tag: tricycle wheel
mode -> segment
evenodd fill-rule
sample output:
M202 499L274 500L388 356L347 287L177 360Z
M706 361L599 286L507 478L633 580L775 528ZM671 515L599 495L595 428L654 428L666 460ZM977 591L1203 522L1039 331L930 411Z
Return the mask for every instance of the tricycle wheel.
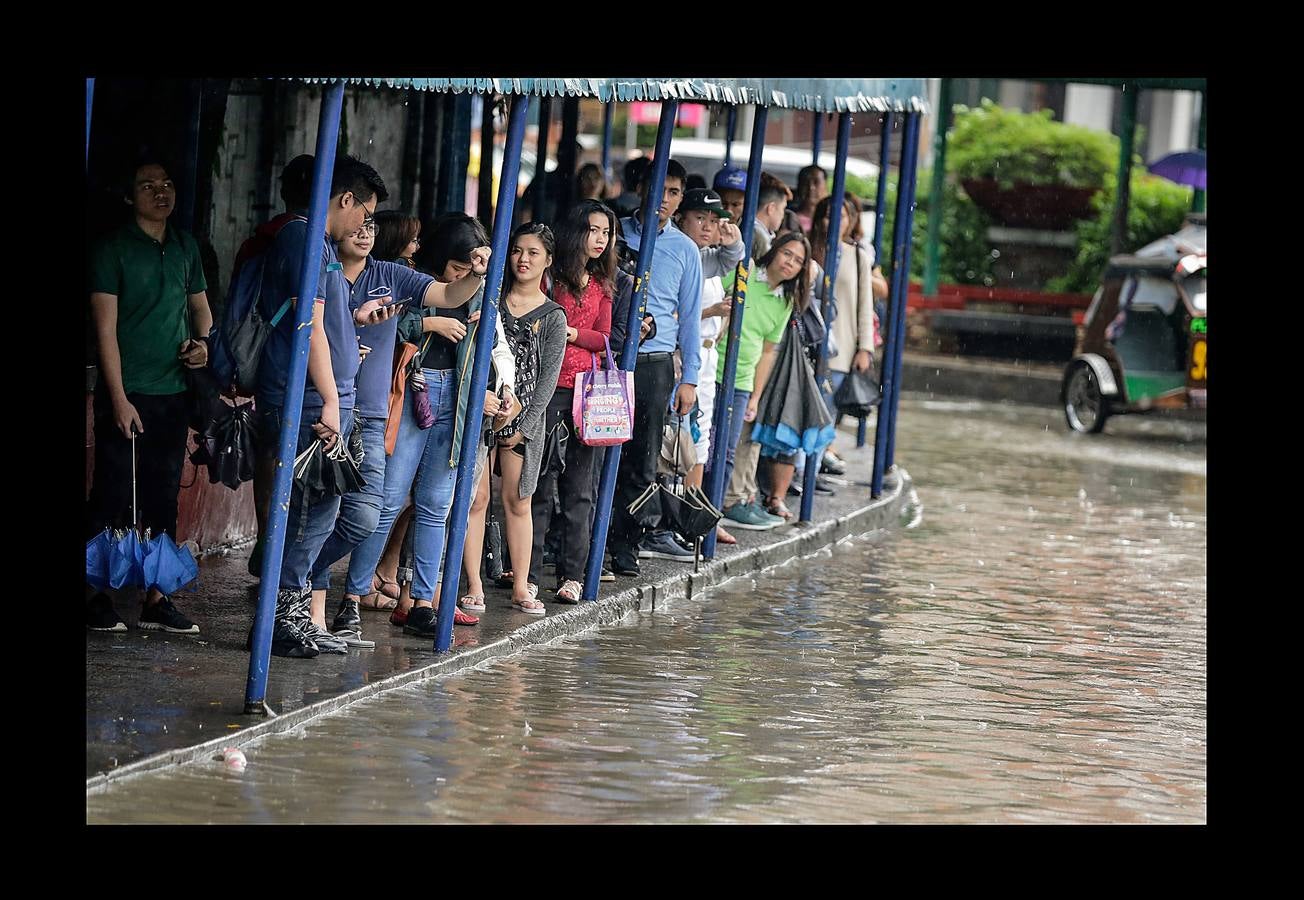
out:
M1080 361L1071 365L1065 376L1062 389L1062 399L1067 424L1072 430L1082 433L1100 433L1109 413L1107 401L1102 394L1095 373L1088 363Z

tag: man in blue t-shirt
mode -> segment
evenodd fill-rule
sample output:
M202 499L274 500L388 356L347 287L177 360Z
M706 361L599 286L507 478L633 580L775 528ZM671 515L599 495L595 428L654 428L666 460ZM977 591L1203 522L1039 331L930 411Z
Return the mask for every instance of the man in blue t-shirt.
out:
M623 446L609 540L613 571L620 575L638 575L640 557L661 558L692 562L694 554L680 546L668 530L657 528L659 515L637 520L628 513L628 507L656 478L657 459L670 406L680 415L686 415L695 404L701 353L700 326L703 279L700 254L696 244L670 221L682 201L687 175L683 166L672 158L667 164L663 193L658 210L658 228L648 280L646 314L655 321L654 333L641 343L635 370L635 419L632 439ZM623 239L636 254L642 243L642 211L647 205L652 172L646 171L640 183L641 208L620 221ZM683 369L676 388L674 353L678 349Z
M389 196L380 175L370 166L344 154L335 159L323 244L318 290L314 305L297 452L304 452L319 438L329 450L338 440L346 440L353 423L356 377L360 362L356 326L381 325L406 306L373 296L351 309L350 288L336 254L335 244L370 221L377 205ZM311 658L322 652L345 653L348 646L312 620L324 618L310 614L309 576L312 564L333 528L341 501L336 494L305 502L301 486L294 483L277 600L271 652L280 656ZM282 227L265 257L260 309L269 322L289 300L290 308L271 332L263 348L256 399L263 453L275 455L279 452L282 411L285 401L296 327L294 312L307 233L307 220L297 220ZM427 289L420 300L426 305L455 306L466 302L474 292L476 279L458 291L439 285ZM487 263L488 247L476 253Z

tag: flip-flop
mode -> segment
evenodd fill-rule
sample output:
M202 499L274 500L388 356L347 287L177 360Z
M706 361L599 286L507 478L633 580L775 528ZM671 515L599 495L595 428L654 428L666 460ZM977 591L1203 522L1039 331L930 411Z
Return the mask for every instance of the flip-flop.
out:
M735 545L737 542L736 538L721 526L717 525L716 534L717 542L726 545Z
M474 612L479 613L485 611L485 605L483 593L478 595L467 595L462 598L458 604L460 608L468 612Z
M534 597L529 597L522 600L512 600L512 607L518 611L531 615L546 615L546 609L543 603Z
M546 609L542 601L538 600L538 586L533 583L529 583L529 596L522 600L513 599L511 605L515 609L530 615L546 615ZM537 604L535 605L525 605L527 604Z

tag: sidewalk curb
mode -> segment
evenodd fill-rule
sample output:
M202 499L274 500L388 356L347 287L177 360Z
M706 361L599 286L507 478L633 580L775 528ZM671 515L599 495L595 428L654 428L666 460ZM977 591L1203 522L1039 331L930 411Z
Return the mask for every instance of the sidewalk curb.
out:
M332 713L358 701L411 684L460 672L549 643L561 637L616 623L639 611L664 611L677 600L690 599L727 580L813 554L850 535L885 528L898 521L904 505L914 497L913 483L905 469L898 466L894 472L900 477L884 481L884 495L851 513L807 526L794 526L793 532L780 541L702 564L700 572L672 576L649 585L633 586L617 594L526 625L489 644L450 655L422 667L376 681L338 696L307 705L228 735L187 747L162 752L87 779L87 792L96 792L123 778L217 757L225 747L243 747L271 735L286 733L322 715Z

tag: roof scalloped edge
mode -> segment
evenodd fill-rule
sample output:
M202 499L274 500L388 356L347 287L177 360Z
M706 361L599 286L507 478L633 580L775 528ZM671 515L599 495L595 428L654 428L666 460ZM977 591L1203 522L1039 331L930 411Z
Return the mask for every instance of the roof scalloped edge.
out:
M347 85L458 93L527 93L547 97L590 97L606 102L656 101L673 99L682 102L706 102L736 105L750 105L762 102L764 96L750 86L689 79L648 79L638 80L575 78L554 79L490 78L412 78L351 76L343 79ZM906 100L894 97L855 95L825 97L819 94L791 95L771 88L766 106L827 113L856 112L908 112L930 114L932 109L926 99L912 95ZM328 76L305 76L292 79L311 84L333 83L342 79Z

